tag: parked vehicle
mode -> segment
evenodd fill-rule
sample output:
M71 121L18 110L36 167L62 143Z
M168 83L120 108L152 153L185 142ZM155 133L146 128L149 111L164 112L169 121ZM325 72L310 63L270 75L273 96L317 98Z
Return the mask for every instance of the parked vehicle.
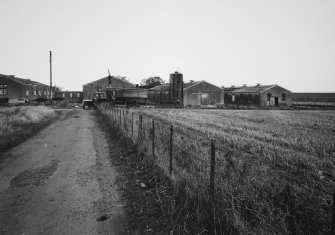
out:
M92 107L94 107L95 108L93 100L89 99L85 99L82 101L82 105L83 109L87 110L91 108Z
M29 103L29 100L25 98L20 98L16 99L9 99L9 101L7 102L15 104L20 104Z

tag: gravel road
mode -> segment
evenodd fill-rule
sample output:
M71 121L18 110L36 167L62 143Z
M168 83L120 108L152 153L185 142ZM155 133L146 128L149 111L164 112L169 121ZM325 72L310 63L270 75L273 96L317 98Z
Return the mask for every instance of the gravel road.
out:
M115 183L116 172L109 158L109 148L104 135L97 122L95 111L73 110L63 111L60 118L33 137L4 153L0 157L0 234L23 234L27 235L34 234L124 234L126 223L122 202Z

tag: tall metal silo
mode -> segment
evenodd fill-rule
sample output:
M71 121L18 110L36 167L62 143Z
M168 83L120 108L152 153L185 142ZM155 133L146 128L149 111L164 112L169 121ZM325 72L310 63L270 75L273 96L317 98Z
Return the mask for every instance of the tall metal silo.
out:
M170 90L169 94L170 98L170 103L183 105L183 74L180 73L176 71L175 73L170 74L170 82L169 80L170 86Z

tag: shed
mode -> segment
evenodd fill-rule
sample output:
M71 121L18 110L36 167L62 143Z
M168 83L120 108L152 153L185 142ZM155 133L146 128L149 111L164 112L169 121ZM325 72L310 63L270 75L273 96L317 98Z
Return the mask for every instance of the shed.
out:
M184 106L189 106L210 105L223 105L224 103L224 93L223 89L210 83L203 80L201 81L190 81L189 83L185 83L184 85L183 94L183 98Z
M258 84L255 86L247 86L245 85L236 89L225 88L225 103L228 105L236 105L261 107L278 106L292 106L292 92L278 85L262 85Z
M135 87L135 85L127 81L117 77L113 76L109 76L102 78L83 85L83 98L86 99L93 99L96 92L99 91L106 91L106 88L128 88Z
M70 102L71 103L81 103L83 99L83 92L81 91L56 91L55 94L55 99L62 100L66 100Z
M50 98L50 88L48 85L35 81L28 79L19 78L12 75L6 75L0 74L0 100L6 100L9 102L15 102L19 99L25 98L30 101L35 100L45 100Z
M183 99L180 103L184 106L198 106L219 105L224 105L224 96L223 89L208 82L204 81L191 81L187 83L183 83L183 90L182 95ZM157 86L149 89L148 92L148 97L149 101L156 103L160 103L162 104L171 102L170 95L171 91L170 87L171 87L169 83Z

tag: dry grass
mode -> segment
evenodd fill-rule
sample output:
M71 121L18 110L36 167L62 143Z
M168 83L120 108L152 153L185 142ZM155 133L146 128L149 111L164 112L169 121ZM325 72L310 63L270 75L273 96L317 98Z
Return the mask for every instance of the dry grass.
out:
M209 233L254 234L329 234L334 177L335 153L335 111L296 111L236 110L184 110L162 109L142 110L126 110L126 129L121 118L123 128L134 141L140 143L140 150L150 158L152 154L152 118L155 119L155 162L168 176L169 162L168 154L169 134L169 125L173 124L174 128L174 173L175 195L185 208L190 208L194 217ZM217 147L216 153L217 165L215 180L216 187L215 201L209 199L210 139L214 139ZM143 114L143 132L138 139L138 114ZM134 120L133 133L131 129L131 119L132 115ZM118 114L116 120L120 120Z
M16 144L32 134L38 130L47 123L50 119L54 117L55 113L52 109L44 106L22 106L18 107L12 107L0 108L0 149L6 149Z

